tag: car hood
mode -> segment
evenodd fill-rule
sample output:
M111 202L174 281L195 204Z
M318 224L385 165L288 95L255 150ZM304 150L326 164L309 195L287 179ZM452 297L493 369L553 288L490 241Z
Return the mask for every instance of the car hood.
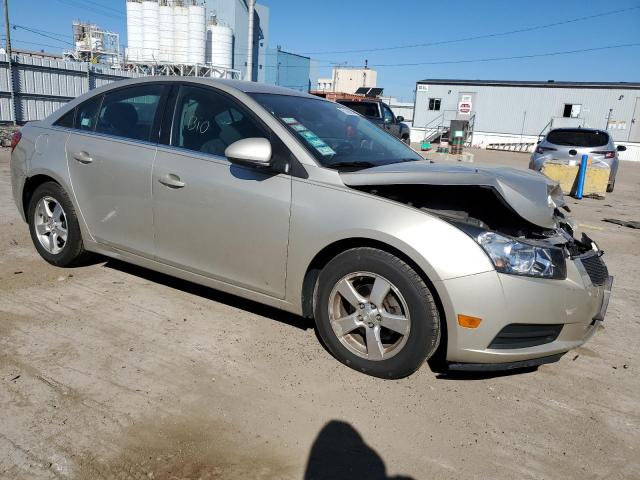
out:
M422 184L426 185L477 186L492 188L519 216L536 225L547 228L556 228L555 209L564 205L563 195L558 183L537 172L501 166L483 166L464 164L455 164L433 163L426 161L418 161L404 162L350 172L341 172L340 176L345 185L353 187L384 185Z

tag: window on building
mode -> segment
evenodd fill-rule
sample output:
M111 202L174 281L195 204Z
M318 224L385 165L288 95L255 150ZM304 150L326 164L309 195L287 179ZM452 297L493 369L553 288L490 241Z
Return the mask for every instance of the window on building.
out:
M581 110L581 104L566 104L564 105L563 116L565 118L579 118L579 117Z
M434 111L439 111L441 108L441 99L439 98L429 98L429 102L428 109Z
M132 139L148 141L149 140L157 108L165 86L159 85L143 85L145 86L132 87L107 93L101 107L96 128L96 132Z

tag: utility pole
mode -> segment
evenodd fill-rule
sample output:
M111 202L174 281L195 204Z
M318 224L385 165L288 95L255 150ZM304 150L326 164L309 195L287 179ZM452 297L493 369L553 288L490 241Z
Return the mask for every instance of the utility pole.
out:
M13 84L12 59L12 54L10 34L10 27L8 5L8 0L3 0L4 12L5 25L6 45L6 53L8 61L8 74L9 78L8 80L10 92L10 107L12 119L12 124L16 126L15 111L15 98Z
M248 0L248 32L247 69L246 80L253 81L253 55L254 33L254 20L255 4L255 0Z

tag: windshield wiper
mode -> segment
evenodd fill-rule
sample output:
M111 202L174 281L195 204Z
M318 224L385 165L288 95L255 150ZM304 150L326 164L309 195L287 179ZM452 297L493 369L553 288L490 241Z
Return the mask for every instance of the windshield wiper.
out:
M333 168L347 168L362 169L371 168L377 166L376 164L370 162L362 161L345 161L341 162L338 162L327 165Z

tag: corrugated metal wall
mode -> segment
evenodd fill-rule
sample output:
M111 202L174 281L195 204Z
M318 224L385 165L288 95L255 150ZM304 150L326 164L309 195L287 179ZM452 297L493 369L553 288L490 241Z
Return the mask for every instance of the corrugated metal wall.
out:
M15 118L18 123L42 119L52 113L70 100L90 90L123 78L140 77L140 74L122 70L114 70L109 68L83 63L69 62L19 55L13 55L12 68L13 83L10 83L8 59L7 54L0 54L0 122L13 122L13 114L10 101L11 89L13 84L15 99Z
M609 131L615 141L635 141L629 138L636 102L636 98L640 98L640 89L539 87L495 86L490 85L420 84L416 94L416 105L414 117L414 127L423 127L446 111L453 112L457 111L460 94L475 94L472 111L476 116L475 130L485 132L509 134L538 135L549 121L554 118L554 127L567 126L563 124L570 121L588 128L606 129L609 109L613 109ZM578 119L562 119L565 104L581 104L581 111ZM430 98L441 99L440 111L428 110Z

